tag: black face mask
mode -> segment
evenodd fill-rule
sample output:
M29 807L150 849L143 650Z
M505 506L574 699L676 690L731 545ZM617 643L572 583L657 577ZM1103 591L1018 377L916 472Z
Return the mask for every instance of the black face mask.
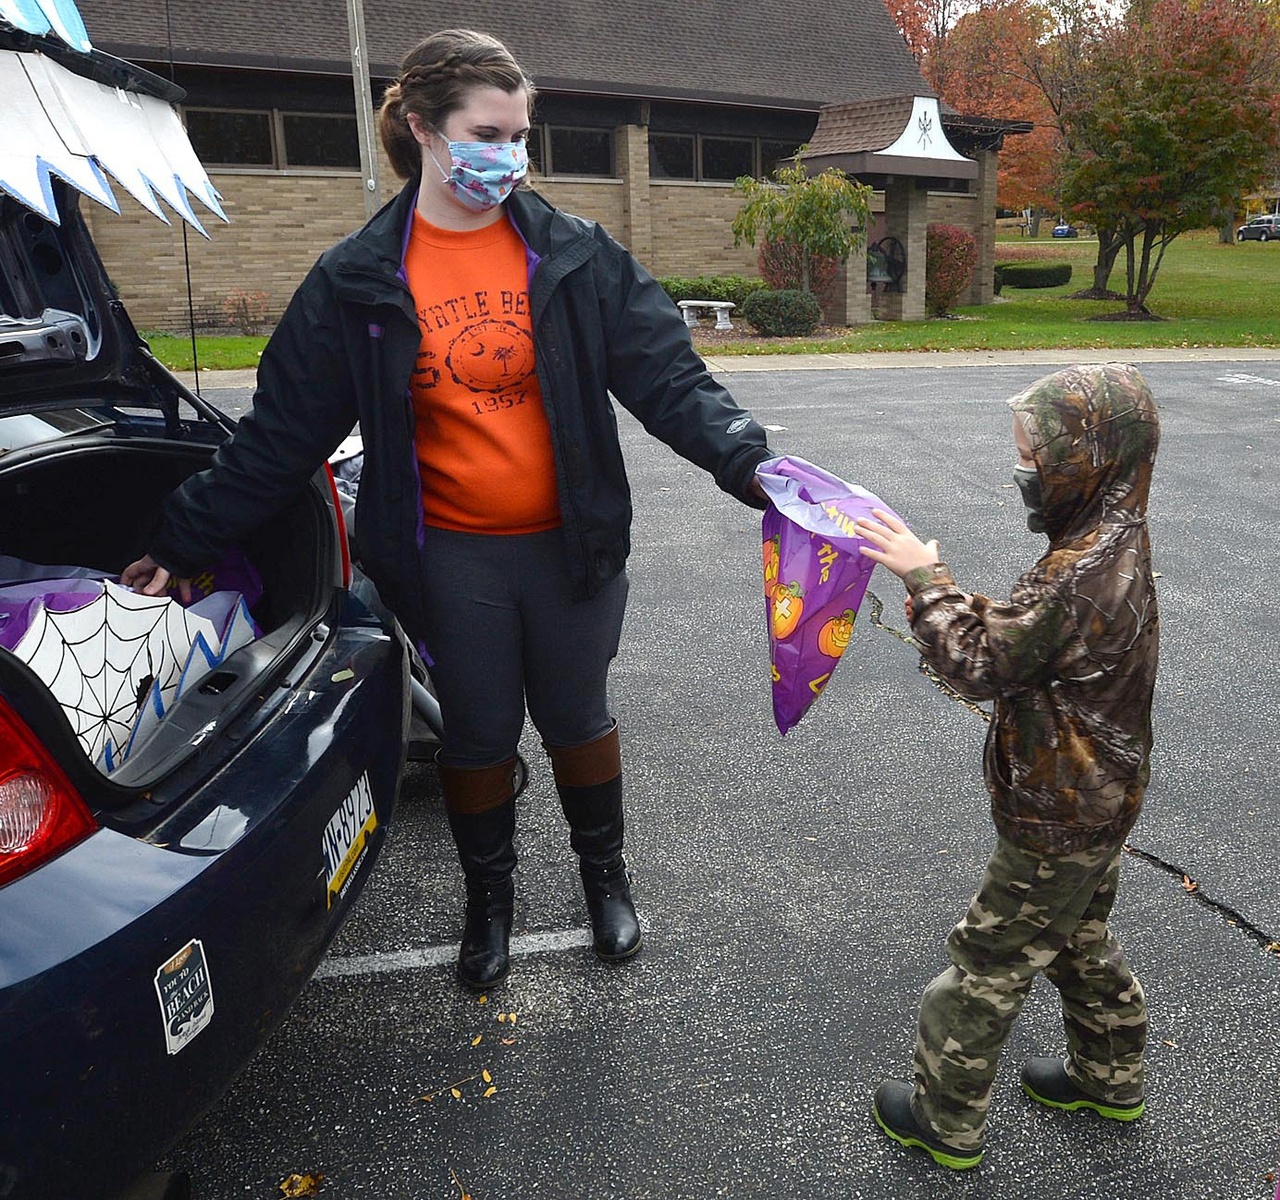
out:
M1019 467L1013 469L1013 478L1021 493L1027 512L1026 522L1029 530L1042 533L1046 532L1047 528L1043 511L1043 502L1038 471L1034 468Z

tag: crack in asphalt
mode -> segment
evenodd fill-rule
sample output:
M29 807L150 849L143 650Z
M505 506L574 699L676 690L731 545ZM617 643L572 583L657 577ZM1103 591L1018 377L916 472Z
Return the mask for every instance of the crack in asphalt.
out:
M1271 955L1280 955L1280 936L1268 934L1230 905L1212 898L1201 890L1192 872L1185 868L1126 842L1123 847L1126 852L1174 876L1179 880L1190 899L1207 907L1218 914L1231 926L1238 929ZM1191 891L1186 884L1191 884L1195 889Z
M918 663L918 670L947 697L979 716L988 724L991 720L991 714L975 702L962 695L937 673L935 669L921 656ZM918 647L915 639L908 633L886 624L882 620L884 605L876 593L868 590L867 595L871 604L870 621L873 626L884 631L913 648Z
M1234 928L1238 929L1268 953L1280 956L1280 935L1268 934L1230 905L1206 895L1200 888L1192 871L1126 842L1123 847L1126 852L1177 878L1188 897L1213 911ZM993 714L957 692L921 655L917 669L946 696L983 719L989 725ZM918 644L910 634L883 622L884 604L877 594L868 590L871 624L912 648L918 649Z

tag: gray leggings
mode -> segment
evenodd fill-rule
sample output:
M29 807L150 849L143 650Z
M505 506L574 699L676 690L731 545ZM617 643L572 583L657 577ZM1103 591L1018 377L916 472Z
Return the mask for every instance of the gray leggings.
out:
M429 618L425 641L445 729L440 762L457 767L486 767L514 757L524 723L525 705L544 742L556 746L578 746L602 736L613 726L605 692L609 665L618 649L628 586L623 573L586 601L574 596L559 529L524 535L491 535L456 532L427 526L421 553Z

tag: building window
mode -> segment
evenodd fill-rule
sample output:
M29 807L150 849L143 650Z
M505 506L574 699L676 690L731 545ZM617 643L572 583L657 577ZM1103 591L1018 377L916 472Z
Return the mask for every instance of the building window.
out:
M695 178L696 148L694 135L666 134L651 134L649 139L650 157L650 177L656 179L676 179L691 180Z
M283 113L281 121L283 144L282 165L294 167L328 168L358 170L361 166L357 126L354 116Z
M612 130L560 127L553 126L548 128L550 153L547 168L548 175L578 175L611 176L615 174Z
M273 141L271 113L228 110L187 109L185 115L189 137L198 156L207 166L255 166L272 167L276 165Z
M732 181L741 176L755 175L755 140L702 136L701 141L701 178L710 181Z
M221 109L188 108L183 111L188 133L199 158L209 167L297 168L360 171L358 132L355 115Z
M766 140L762 139L760 143L760 171L761 177L770 177L778 167L783 165L790 166L795 165L785 161L795 155L798 146L789 142Z

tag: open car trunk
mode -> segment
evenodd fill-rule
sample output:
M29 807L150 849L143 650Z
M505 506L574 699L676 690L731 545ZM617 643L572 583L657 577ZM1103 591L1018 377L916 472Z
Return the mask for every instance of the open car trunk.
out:
M315 482L287 509L265 521L240 550L261 581L261 595L252 602L253 639L213 666L171 704L144 742L109 774L96 765L67 720L65 695L57 699L32 671L8 652L0 652L0 688L66 768L70 764L89 802L119 808L174 772L206 774L220 761L219 735L263 703L308 647L333 598L334 536L328 498ZM112 577L144 553L166 497L184 478L205 466L222 431L186 426L187 440L166 439L163 420L133 417L124 423L0 455L0 555L34 564L74 564Z
M70 670L70 687L62 686L63 650L53 638L34 656L30 649L61 614L77 607L83 572L113 577L146 552L166 498L187 476L203 468L232 427L225 417L188 391L151 356L106 277L71 188L53 180L60 224L0 196L0 563L20 579L32 580L29 564L74 568L46 573L77 585L41 593L42 578L31 586L38 597L0 639L0 698L14 708L55 756L90 805L122 811L143 802L158 805L210 773L252 729L252 711L265 709L281 681L324 642L313 638L343 582L342 546L327 482L321 474L287 510L267 518L239 550L257 577L245 612L235 611L237 637L222 637L233 625L163 608L163 672L172 680L172 662L179 661L181 687L163 687L134 665L122 683L117 660L140 650L106 618L113 613L132 634L143 621L134 609L156 603L99 585L100 605L77 622L57 621L58 629L104 614L99 641L116 660L108 709L134 725L114 724L111 754L103 734L92 744ZM35 633L20 649L14 639L24 620ZM188 639L186 660L170 628ZM105 652L82 655L92 671ZM192 648L193 630L209 635L201 646ZM15 581L0 570L0 589ZM154 655L155 632L142 647Z

